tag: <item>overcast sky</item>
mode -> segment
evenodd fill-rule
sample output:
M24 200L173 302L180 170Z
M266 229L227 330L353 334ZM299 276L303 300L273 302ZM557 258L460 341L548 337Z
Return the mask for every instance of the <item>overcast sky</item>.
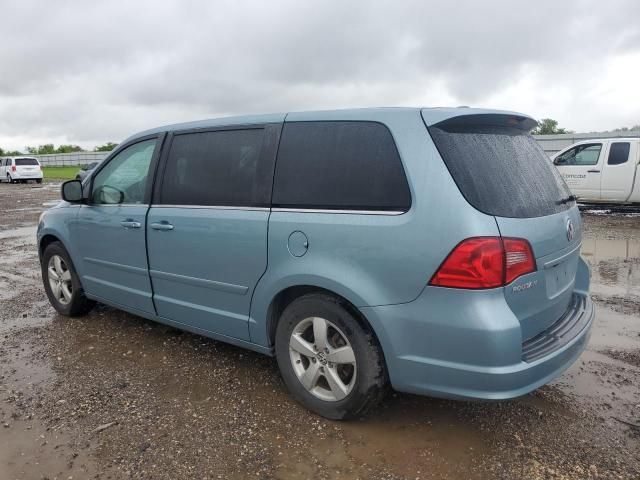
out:
M164 124L232 114L369 106L472 106L502 108L525 112L537 118L557 118L561 126L578 131L606 130L640 123L640 1L436 1L236 1L59 1L0 0L0 147L15 149L42 143L74 143L89 148L107 141L118 142L136 131Z

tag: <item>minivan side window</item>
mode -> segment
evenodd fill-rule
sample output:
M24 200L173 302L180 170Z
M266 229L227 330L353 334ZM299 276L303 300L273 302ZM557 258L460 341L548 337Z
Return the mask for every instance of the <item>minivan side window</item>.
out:
M359 121L312 121L285 123L278 152L272 203L274 207L341 210L378 210L407 211L411 204L411 195L403 167L393 138L387 127L379 123Z
M249 129L221 130L175 134L171 142L158 200L153 203L170 205L213 206L234 206L238 207L267 206L269 200L268 195L273 176L272 165L266 165L268 172L261 167L260 156L264 135L264 128L247 128Z
M560 166L588 166L597 164L602 146L599 142L594 144L584 144L574 147L560 155L555 159L554 164Z
M630 150L630 142L612 142L610 146L608 159L607 163L610 165L618 165L626 163L628 159Z
M144 202L144 198L150 166L156 144L156 138L136 143L126 148L115 155L94 178L92 187L91 204L140 204Z

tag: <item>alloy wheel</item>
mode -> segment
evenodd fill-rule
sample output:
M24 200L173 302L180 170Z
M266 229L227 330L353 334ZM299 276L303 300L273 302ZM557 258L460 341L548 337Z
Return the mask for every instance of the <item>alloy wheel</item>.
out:
M309 317L300 321L292 331L289 342L289 353L294 372L299 380L307 391L321 400L334 402L344 399L352 390L355 384L357 369L354 351L345 334L334 324L323 318L317 317Z
M64 259L58 255L53 255L49 260L47 269L49 284L54 297L60 304L67 305L71 301L73 290L71 278L71 273Z

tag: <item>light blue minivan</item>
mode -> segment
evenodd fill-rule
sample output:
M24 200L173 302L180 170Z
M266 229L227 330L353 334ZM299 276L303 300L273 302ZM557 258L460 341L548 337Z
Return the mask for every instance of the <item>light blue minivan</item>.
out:
M96 301L157 321L276 357L282 376L293 396L308 409L333 420L363 415L382 397L387 385L403 392L462 399L504 399L522 395L552 380L576 360L587 343L595 309L589 296L589 268L580 255L582 231L578 207L560 176L528 132L536 124L532 118L512 112L463 108L385 108L279 114L216 119L156 128L128 138L82 183L74 179L62 185L63 202L43 214L38 225L38 245L45 291L58 313L74 316L87 313Z

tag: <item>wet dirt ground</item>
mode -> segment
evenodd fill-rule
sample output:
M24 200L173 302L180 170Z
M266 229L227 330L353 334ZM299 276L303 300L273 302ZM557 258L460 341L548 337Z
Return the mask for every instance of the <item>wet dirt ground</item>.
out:
M391 393L370 417L353 422L330 422L306 412L288 396L273 359L154 323L103 306L85 317L72 319L58 316L48 303L42 288L35 244L35 227L39 214L58 197L59 185L46 183L42 186L0 184L0 338L0 479L105 479L138 478L160 479L275 478L281 479L430 478L464 479L487 478L640 478L640 341L640 216L583 212L585 235L582 252L592 266L593 293L598 309L590 345L579 361L556 381L524 397L506 402L456 402Z

